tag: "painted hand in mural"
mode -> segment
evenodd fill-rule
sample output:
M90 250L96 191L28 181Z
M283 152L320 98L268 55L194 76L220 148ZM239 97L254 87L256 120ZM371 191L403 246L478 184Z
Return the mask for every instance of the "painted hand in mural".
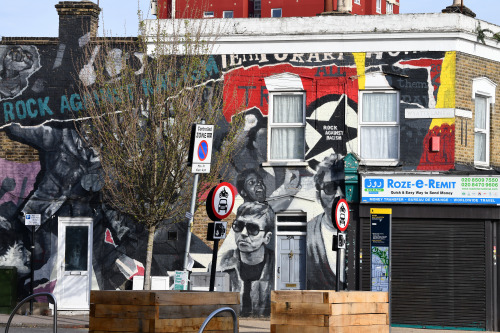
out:
M5 194L5 193L9 192L15 189L16 185L15 179L7 177L2 181L2 183L0 189L0 200Z

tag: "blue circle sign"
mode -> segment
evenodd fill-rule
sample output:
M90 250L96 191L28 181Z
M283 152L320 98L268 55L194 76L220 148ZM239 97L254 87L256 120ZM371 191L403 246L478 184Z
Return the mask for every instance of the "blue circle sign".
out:
M199 143L197 153L198 153L198 157L200 161L204 161L207 157L209 152L208 151L208 143L204 140L203 140Z

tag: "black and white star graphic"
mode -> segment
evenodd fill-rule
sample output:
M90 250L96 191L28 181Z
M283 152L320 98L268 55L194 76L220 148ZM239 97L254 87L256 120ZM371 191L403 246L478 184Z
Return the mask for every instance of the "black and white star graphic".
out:
M306 146L307 144L306 158L311 168L315 169L316 165L320 162L327 156L333 153L345 155L349 152L357 152L357 104L353 101L349 99L344 95L328 95L318 99L307 107L306 114Z

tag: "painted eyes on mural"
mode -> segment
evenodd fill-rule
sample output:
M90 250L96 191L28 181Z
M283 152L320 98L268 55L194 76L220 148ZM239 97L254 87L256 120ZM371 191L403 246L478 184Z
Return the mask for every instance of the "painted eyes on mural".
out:
M331 181L333 182L328 182L322 185L320 189L323 190L326 195L332 195L336 193L337 189L341 184L340 181Z
M260 229L260 226L256 224L252 223L248 223L241 221L236 220L232 225L232 229L236 232L242 232L244 228L246 228L249 235L254 236L258 235L260 231L264 231L264 229Z
M251 186L258 185L262 186L263 184L263 180L261 179L256 180L252 179L251 179L247 181L247 184Z

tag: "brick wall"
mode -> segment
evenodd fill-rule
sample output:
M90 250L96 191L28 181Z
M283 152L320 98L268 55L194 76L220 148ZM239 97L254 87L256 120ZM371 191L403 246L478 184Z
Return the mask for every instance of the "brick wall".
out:
M192 229L193 234L200 238L205 244L212 248L213 248L214 241L207 241L207 233L208 223L212 222L208 216L206 212L205 205L199 207L194 216L193 231ZM232 223L237 215L233 212L224 221L228 221L228 226L227 235L229 233ZM225 241L220 239L219 244L219 249Z
M9 139L5 132L0 132L0 158L2 158L14 162L25 163L29 163L34 162L39 160L39 155L37 150L29 146L19 142L13 141Z
M500 63L475 56L457 52L456 65L456 108L465 110L474 111L474 103L472 99L472 81L474 78L487 77L495 83L500 84ZM457 163L472 165L474 164L474 112L472 118L457 117L455 127L456 132L455 141L456 144L455 157ZM490 162L491 166L496 167L500 166L500 110L498 104L500 101L500 86L496 87L496 106L491 110L490 117Z

